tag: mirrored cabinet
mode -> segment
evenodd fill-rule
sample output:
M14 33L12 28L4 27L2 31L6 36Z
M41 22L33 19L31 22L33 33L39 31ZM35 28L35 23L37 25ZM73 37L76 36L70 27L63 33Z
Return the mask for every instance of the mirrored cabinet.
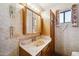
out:
M28 10L27 9L26 21L26 33L32 33L32 11Z
M32 32L35 33L37 32L37 27L38 23L37 25L38 20L37 22L38 18L38 14L37 16L35 13L32 13Z
M23 34L40 34L41 30L41 16L39 14L32 10L26 7L22 10L24 11L23 14ZM25 14L25 15L24 16L24 14Z

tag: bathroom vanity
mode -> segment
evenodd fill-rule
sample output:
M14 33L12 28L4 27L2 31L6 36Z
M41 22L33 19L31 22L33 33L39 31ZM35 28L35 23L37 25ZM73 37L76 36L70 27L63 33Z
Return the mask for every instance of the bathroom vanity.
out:
M23 22L22 27L23 25L22 31L23 29L23 35L26 37L21 39L20 37L20 40L19 53L20 56L35 56L39 55L42 56L51 55L52 52L50 51L52 50L51 47L51 43L50 45L51 41L50 35L44 36L46 35L43 35L42 31L43 33L43 24L42 26L43 22L42 24L42 19L41 15L32 9L27 6L25 6L22 4L20 5L24 6L24 8L22 10L22 18Z
M49 45L50 47L51 38L48 36L42 36L40 37L36 37L36 40L34 41L31 40L33 39L26 40L28 39L22 40L20 42L20 46L19 49L20 47L19 51L19 55L22 56L46 56L50 55L50 49Z

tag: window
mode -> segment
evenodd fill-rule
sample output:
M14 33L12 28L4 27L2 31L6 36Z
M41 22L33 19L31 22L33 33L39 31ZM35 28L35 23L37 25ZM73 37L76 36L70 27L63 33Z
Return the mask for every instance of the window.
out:
M65 12L65 22L71 22L71 11L67 11L69 12Z
M64 17L64 13L60 13L59 15L60 19L60 23L63 23L64 22L63 17Z
M60 12L59 17L60 21L58 22L62 23L71 22L71 10L67 10L67 11Z

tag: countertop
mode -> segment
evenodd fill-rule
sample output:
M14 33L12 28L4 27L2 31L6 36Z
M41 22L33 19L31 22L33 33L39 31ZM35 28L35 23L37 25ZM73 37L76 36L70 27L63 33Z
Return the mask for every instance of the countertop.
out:
M51 38L49 36L42 36L40 39L45 43L39 46L33 45L35 44L35 42L31 42L31 39L28 40L24 40L24 42L27 42L26 44L23 45L21 42L23 41L20 42L20 47L30 54L30 55L35 56L47 45L51 42ZM39 40L39 39L38 39ZM31 43L30 43L31 42Z

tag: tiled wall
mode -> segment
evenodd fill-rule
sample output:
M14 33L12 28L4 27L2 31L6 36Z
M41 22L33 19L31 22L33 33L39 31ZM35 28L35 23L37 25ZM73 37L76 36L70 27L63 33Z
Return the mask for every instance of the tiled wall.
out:
M10 30L9 32L10 28L12 22L13 24L15 32L16 31L22 34L22 21L20 13L20 9L16 7L16 4L12 4L4 3L5 4L0 4L0 29L4 29L2 30L0 30L2 32L3 32L8 35L9 38L9 36ZM15 19L11 19L9 13L9 5L11 5L15 6L16 10ZM2 34L2 33L1 32L1 34Z
M8 55L8 52L13 52L14 50L13 49L17 49L19 46L18 46L18 41L16 41L16 39L14 39L12 40L12 39L7 39L10 38L10 26L11 26L11 22L13 23L14 26L14 31L19 32L20 34L22 34L22 23L21 24L22 20L21 20L21 16L20 16L20 8L17 8L16 4L11 4L11 3L8 4L8 3L2 3L0 4L0 55ZM9 5L13 5L16 8L16 11L15 12L17 13L15 14L15 19L13 19L13 20L10 18L10 15L9 15ZM12 54L12 53L9 53ZM12 20L12 21L11 21ZM16 42L15 41L16 41ZM6 54L7 53L7 54Z
M79 45L78 47L79 43L79 27L72 27L72 25L73 24L69 23L66 29L64 31L61 29L65 27L60 28L56 28L56 36L57 38L56 43L56 47L55 51L61 54L66 55L72 55L70 54L74 51L78 52L76 51L79 51ZM64 24L64 26L65 26L65 25Z

